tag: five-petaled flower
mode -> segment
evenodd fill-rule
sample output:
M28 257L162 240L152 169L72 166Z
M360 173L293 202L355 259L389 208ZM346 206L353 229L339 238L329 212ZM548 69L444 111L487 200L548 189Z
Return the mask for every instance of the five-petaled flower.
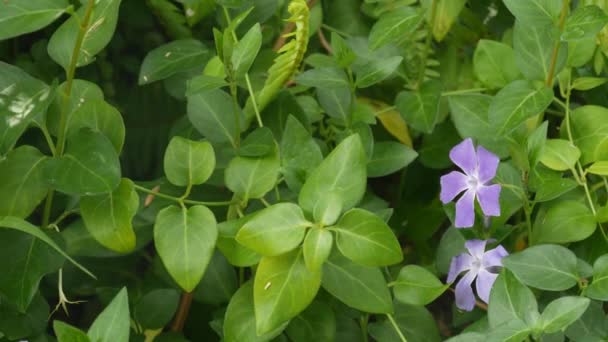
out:
M458 275L463 272L467 271L457 284L455 289L456 305L461 310L471 311L475 305L475 296L472 289L472 282L476 279L476 292L480 299L488 304L490 291L498 275L496 268L502 266L502 258L508 255L507 251L500 245L490 251L485 251L487 241L483 240L470 240L465 243L465 247L469 251L452 258L447 280L448 283L453 283Z
M472 139L468 138L451 149L449 155L451 160L465 172L453 171L441 177L441 188L440 199L445 204L451 201L461 192L465 191L456 204L455 228L461 228L472 227L475 219L474 202L476 196L485 216L500 216L499 198L501 186L497 184L488 184L495 176L499 161L498 157L479 145L476 152Z

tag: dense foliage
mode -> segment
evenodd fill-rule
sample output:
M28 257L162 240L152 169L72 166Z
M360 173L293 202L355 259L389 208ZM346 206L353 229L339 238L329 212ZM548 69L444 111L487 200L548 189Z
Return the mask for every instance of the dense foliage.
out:
M295 341L603 341L608 339L608 322L603 303L608 300L608 32L608 0L0 0L0 228L0 275L0 341Z

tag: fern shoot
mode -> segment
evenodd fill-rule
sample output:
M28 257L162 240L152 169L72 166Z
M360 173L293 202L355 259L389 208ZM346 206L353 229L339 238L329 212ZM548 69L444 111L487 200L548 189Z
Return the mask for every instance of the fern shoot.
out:
M284 84L292 78L297 71L302 61L308 45L309 27L309 9L305 0L292 0L289 5L288 10L291 16L286 21L295 23L295 27L294 31L285 35L286 38L295 37L288 42L278 51L279 55L275 60L268 72L268 77L265 82L263 88L255 94L256 103L260 112L273 100ZM255 115L251 99L249 99L246 104L245 111L248 123Z

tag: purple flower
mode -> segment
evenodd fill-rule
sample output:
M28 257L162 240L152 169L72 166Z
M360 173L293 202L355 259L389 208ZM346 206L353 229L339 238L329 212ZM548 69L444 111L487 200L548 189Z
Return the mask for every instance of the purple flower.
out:
M486 240L469 240L464 244L468 252L461 254L452 258L447 280L448 283L453 283L458 275L463 272L467 271L462 277L455 288L456 306L462 310L471 311L475 305L475 296L472 289L472 282L476 279L476 292L480 299L486 303L489 302L490 291L498 275L495 268L502 266L501 259L509 254L501 245L491 250L485 252Z
M441 177L441 188L440 199L445 204L449 203L459 194L465 191L456 203L456 209L455 228L472 227L475 219L474 202L476 197L485 216L500 216L499 198L501 186L497 184L488 184L495 176L499 161L498 157L479 145L476 152L471 138L468 138L451 149L449 155L451 160L465 172L453 171Z

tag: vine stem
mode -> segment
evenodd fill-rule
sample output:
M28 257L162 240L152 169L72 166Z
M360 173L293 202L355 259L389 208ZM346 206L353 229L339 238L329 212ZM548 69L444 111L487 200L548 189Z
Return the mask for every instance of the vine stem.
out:
M174 201L180 203L195 205L216 206L227 206L238 203L234 201L202 201L190 200L186 199L182 196L183 197L177 197L155 191L136 184L134 184L134 188L139 191L153 195L162 198Z
M545 84L549 87L552 87L557 60L559 50L561 43L559 39L555 44L552 53L550 65L549 70ZM566 15L568 11L569 7L570 0L563 0L561 12L559 22L559 29L560 33L562 33L565 22Z
M424 77L426 69L426 65L429 53L431 47L433 31L436 16L437 8L437 0L432 0L431 9L431 17L429 23L430 31L427 35L425 43L425 48L422 57L421 70L417 81L416 88L418 88L424 80Z
M367 326L368 326L369 315L367 313L360 318L360 327L362 331L363 341L364 342L368 342L369 338L368 337L368 330Z
M79 29L73 51L71 56L70 63L66 72L66 84L64 88L64 97L61 111L57 141L54 156L62 157L64 150L66 137L67 115L68 108L74 77L78 62L81 47L84 40L85 34L88 28L90 19L95 2L95 0L89 0L85 12L83 19L80 22ZM46 200L43 213L42 227L47 227L49 223L54 194L54 190L52 188L47 194Z
M407 342L407 340L401 331L399 327L391 314L387 314L387 316L392 325L402 342Z
M193 292L184 292L181 297L178 309L171 327L171 330L175 332L182 332L184 325L189 313L191 304L193 299Z

